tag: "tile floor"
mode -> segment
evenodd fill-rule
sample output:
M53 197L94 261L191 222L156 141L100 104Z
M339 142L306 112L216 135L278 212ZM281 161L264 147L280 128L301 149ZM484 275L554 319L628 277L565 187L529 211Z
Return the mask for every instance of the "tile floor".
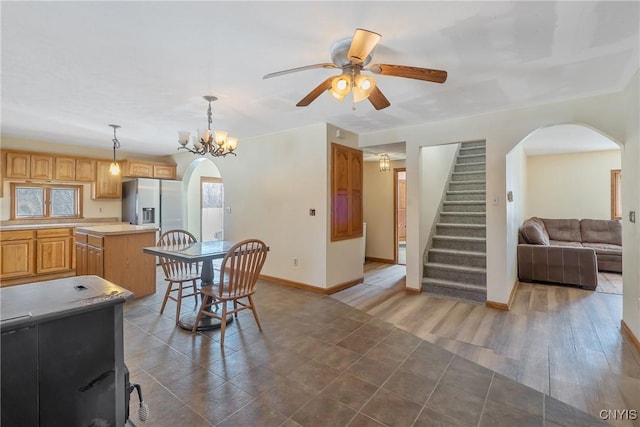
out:
M158 293L126 303L124 329L126 363L131 373L131 381L142 384L144 401L150 406L150 418L144 423L137 419L138 398L132 395L130 425L175 426L497 426L607 425L600 420L408 333L332 298L261 281L255 299L264 332L259 332L249 312L244 312L228 327L224 350L220 348L217 331L192 334L174 326L174 306L169 302L163 316L158 313L165 285L159 280ZM190 300L183 309L186 314L196 304Z

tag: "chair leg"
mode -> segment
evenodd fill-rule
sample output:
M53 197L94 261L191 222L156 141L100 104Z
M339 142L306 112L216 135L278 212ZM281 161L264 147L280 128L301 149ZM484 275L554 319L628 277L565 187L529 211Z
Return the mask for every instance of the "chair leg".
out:
M179 322L181 309L182 297L183 288L183 284L181 281L178 285L178 294L176 304L176 324Z
M198 313L194 322L194 325L192 329L192 333L195 333L199 324L201 318L203 314L203 309L204 311L207 302L210 297L205 295L203 298L202 303L199 310L198 309Z
M172 288L173 282L169 282L165 294L162 304L160 314L162 314L164 310Z
M226 327L227 307L226 302L223 301L222 304L221 325L221 332L220 345L223 346L224 342Z
M197 286L196 281L196 279L195 278L192 282L192 286L194 295L194 301L197 307L198 299L198 293L196 286Z
M250 306L254 316L255 320L260 331L262 331L261 325L259 320L255 306L251 295L249 295L248 298Z
M234 314L234 316L237 320L238 314L238 305L237 300L233 300Z

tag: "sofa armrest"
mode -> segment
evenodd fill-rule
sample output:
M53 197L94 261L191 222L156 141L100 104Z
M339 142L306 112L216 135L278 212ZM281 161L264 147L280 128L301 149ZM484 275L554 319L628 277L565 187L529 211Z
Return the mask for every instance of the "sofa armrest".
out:
M578 285L586 289L595 290L597 283L597 262L595 250L591 248L581 247L553 246L522 244L518 244L518 275L520 281L542 281Z

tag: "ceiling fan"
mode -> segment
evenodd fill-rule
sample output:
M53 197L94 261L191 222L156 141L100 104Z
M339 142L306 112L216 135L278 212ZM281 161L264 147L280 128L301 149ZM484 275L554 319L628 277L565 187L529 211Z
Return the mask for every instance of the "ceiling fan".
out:
M447 76L447 72L442 70L430 69L411 66L384 64L377 64L367 67L372 58L372 52L381 38L380 34L368 30L357 28L352 37L339 40L332 45L331 50L332 63L323 63L304 66L276 72L265 75L263 79L275 77L295 72L318 68L341 69L342 75L327 78L298 102L295 106L302 107L307 106L327 90L341 102L351 91L354 102L359 102L365 99L369 100L376 110L383 109L391 105L388 100L377 86L374 78L361 73L365 71L375 74L408 78L438 83L445 83Z

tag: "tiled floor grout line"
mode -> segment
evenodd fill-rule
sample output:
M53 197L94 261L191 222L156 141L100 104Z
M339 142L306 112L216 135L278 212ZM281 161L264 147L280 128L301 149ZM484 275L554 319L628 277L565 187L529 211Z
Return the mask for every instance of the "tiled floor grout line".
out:
M486 394L477 424L475 425L478 427L481 425L483 415L484 415L485 410L489 395L496 374L495 370L492 374L490 383L488 388Z
M427 397L421 409L412 424L413 426L427 407L427 403L431 398L433 394L439 385L441 381L445 374L448 370L456 356L457 355L453 354L447 365L443 370L441 374L433 388ZM442 412L436 410L437 412L442 413ZM448 414L443 414L446 415Z

